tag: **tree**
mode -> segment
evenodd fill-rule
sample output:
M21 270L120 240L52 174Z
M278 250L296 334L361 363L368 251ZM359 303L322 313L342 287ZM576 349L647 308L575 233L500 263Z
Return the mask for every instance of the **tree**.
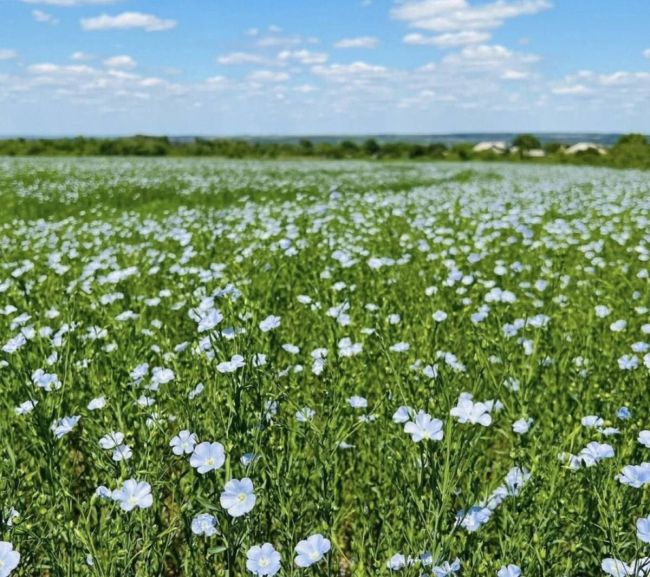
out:
M363 150L367 156L375 156L380 152L381 148L377 141L372 138L366 140L363 144Z
M645 168L650 167L650 146L646 137L641 134L628 134L619 138L618 142L611 148L611 155L616 165L622 167L632 167Z
M513 141L513 145L519 149L520 158L523 158L526 152L533 149L537 149L541 148L541 143L539 139L531 134L521 134L516 137Z

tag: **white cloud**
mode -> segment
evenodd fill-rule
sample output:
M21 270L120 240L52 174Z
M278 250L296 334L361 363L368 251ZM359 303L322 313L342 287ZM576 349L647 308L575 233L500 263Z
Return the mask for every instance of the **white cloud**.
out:
M248 75L248 79L253 82L262 82L277 83L286 81L290 78L289 74L282 72L278 72L266 70L257 70Z
M56 24L60 21L50 14L40 10L32 10L32 16L35 21L42 23Z
M9 60L11 60L17 58L18 54L16 50L10 49L4 49L0 48L0 61Z
M585 85L581 84L569 84L562 86L558 86L552 89L552 93L558 95L575 95L588 94L590 91Z
M235 65L258 64L269 64L269 59L257 54L245 52L232 52L234 53L225 54L217 58L217 63L224 65Z
M618 106L630 109L637 107L642 108L647 106L647 96L650 91L650 72L641 72L621 71L605 74L587 70L583 70L571 75L567 76L560 82L551 84L551 93L568 99L573 96L580 97L582 101L590 102L605 108Z
M407 44L414 45L435 45L435 37L431 36L427 36L420 33L411 33L403 36L403 42Z
M324 53L317 53L306 50L284 50L277 55L278 60L283 63L293 61L307 65L322 64L326 62L328 58L328 55Z
M337 48L345 49L354 48L364 48L371 49L375 48L379 45L379 41L376 37L366 36L350 38L341 39L340 41L336 42L334 46Z
M503 25L506 20L518 16L535 14L552 6L549 0L497 0L488 4L472 5L466 0L408 0L392 8L391 14L394 19L406 22L411 27L434 31L442 33L475 30L493 30Z
M104 60L103 63L106 67L116 69L134 69L137 65L136 61L129 55L117 55Z
M529 73L518 70L512 70L508 69L501 75L501 79L506 80L523 80L529 77Z
M73 53L72 54L70 58L75 61L84 61L91 60L94 58L92 54L86 53L82 51L77 51Z
M257 41L257 45L261 47L278 47L287 46L298 45L303 43L303 39L299 36L278 36L274 35L272 36L268 36L261 38Z
M106 14L90 18L85 18L81 20L81 25L84 30L90 31L114 29L135 29L139 28L148 32L168 30L174 28L177 24L175 20L158 18L158 16L137 12L124 12L114 16Z
M94 68L84 65L61 65L50 63L39 63L28 66L27 70L32 74L43 75L51 74L54 75L66 74L71 75L88 75L95 72Z
M352 81L359 82L375 79L387 78L390 75L388 69L382 66L369 64L362 61L358 61L350 64L333 64L326 66L321 65L312 67L312 71L315 75L331 81L344 83Z
M452 65L459 68L474 69L500 69L505 66L512 70L517 66L524 66L540 61L538 55L514 52L505 47L498 45L471 45L463 48L460 52L447 55L443 60L444 64Z
M64 7L70 7L88 5L114 4L123 0L20 0L24 3L31 4L37 4Z
M491 34L485 32L470 30L465 31L449 33L434 36L427 36L420 33L411 33L404 36L403 42L407 44L418 45L434 45L440 47L452 47L470 44L476 44L484 42L490 39Z
M643 56L646 58L650 59L650 48L643 52Z

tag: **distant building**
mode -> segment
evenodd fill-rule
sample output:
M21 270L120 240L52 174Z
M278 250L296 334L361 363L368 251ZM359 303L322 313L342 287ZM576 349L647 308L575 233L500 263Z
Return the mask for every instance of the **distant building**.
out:
M491 152L495 154L505 154L508 150L508 145L503 141L486 141L476 144L473 148L473 152Z
M526 157L527 156L533 158L541 158L546 156L545 150L541 149L530 149L524 153Z
M565 154L575 155L575 154L593 151L599 154L603 155L607 154L607 150L601 146L597 144L588 142L580 142L575 144L564 150Z

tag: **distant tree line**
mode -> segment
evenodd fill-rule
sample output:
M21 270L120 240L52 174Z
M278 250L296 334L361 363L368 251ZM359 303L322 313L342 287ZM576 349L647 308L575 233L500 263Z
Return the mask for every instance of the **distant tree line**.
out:
M19 138L0 140L0 156L131 156L154 157L214 157L252 159L313 158L336 159L408 159L461 161L478 160L493 161L582 164L622 167L650 168L650 145L646 137L640 134L630 134L621 137L615 145L604 154L589 150L569 155L564 152L568 145L560 142L541 143L534 135L523 134L513 139L513 147L507 155L493 151L476 152L473 143L460 143L448 146L442 143L422 143L392 141L382 142L372 138L359 142L351 140L331 141L314 141L307 139L285 142L266 140L252 140L229 138L198 138L184 141L161 137L140 135L118 138L85 138L31 139ZM532 157L530 151L539 152L538 156Z

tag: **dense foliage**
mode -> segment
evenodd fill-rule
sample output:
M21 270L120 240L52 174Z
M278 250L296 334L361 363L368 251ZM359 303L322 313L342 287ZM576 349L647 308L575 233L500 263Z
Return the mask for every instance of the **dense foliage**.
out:
M0 558L0 575L63 577L313 575L324 577L366 575L509 577L647 575L650 546L650 396L650 183L645 172L576 167L436 163L308 162L243 162L185 159L5 159L0 162Z
M415 142L381 141L370 139L360 142L351 140L329 141L313 141L305 138L296 142L288 141L196 138L188 140L173 140L166 137L139 136L116 138L15 139L0 140L0 156L145 156L150 157L173 156L202 157L206 156L239 159L317 158L334 159L412 159L457 161L484 160L521 161L545 163L581 164L627 168L650 168L650 145L644 135L624 135L606 156L591 151L570 155L563 153L564 146L559 142L550 142L543 145L536 136L523 134L513 139L513 145L519 149L518 153L503 155L486 152L474 152L472 143L464 143L448 146L442 143L423 144ZM534 149L542 149L546 153L544 158L531 158L525 153Z

